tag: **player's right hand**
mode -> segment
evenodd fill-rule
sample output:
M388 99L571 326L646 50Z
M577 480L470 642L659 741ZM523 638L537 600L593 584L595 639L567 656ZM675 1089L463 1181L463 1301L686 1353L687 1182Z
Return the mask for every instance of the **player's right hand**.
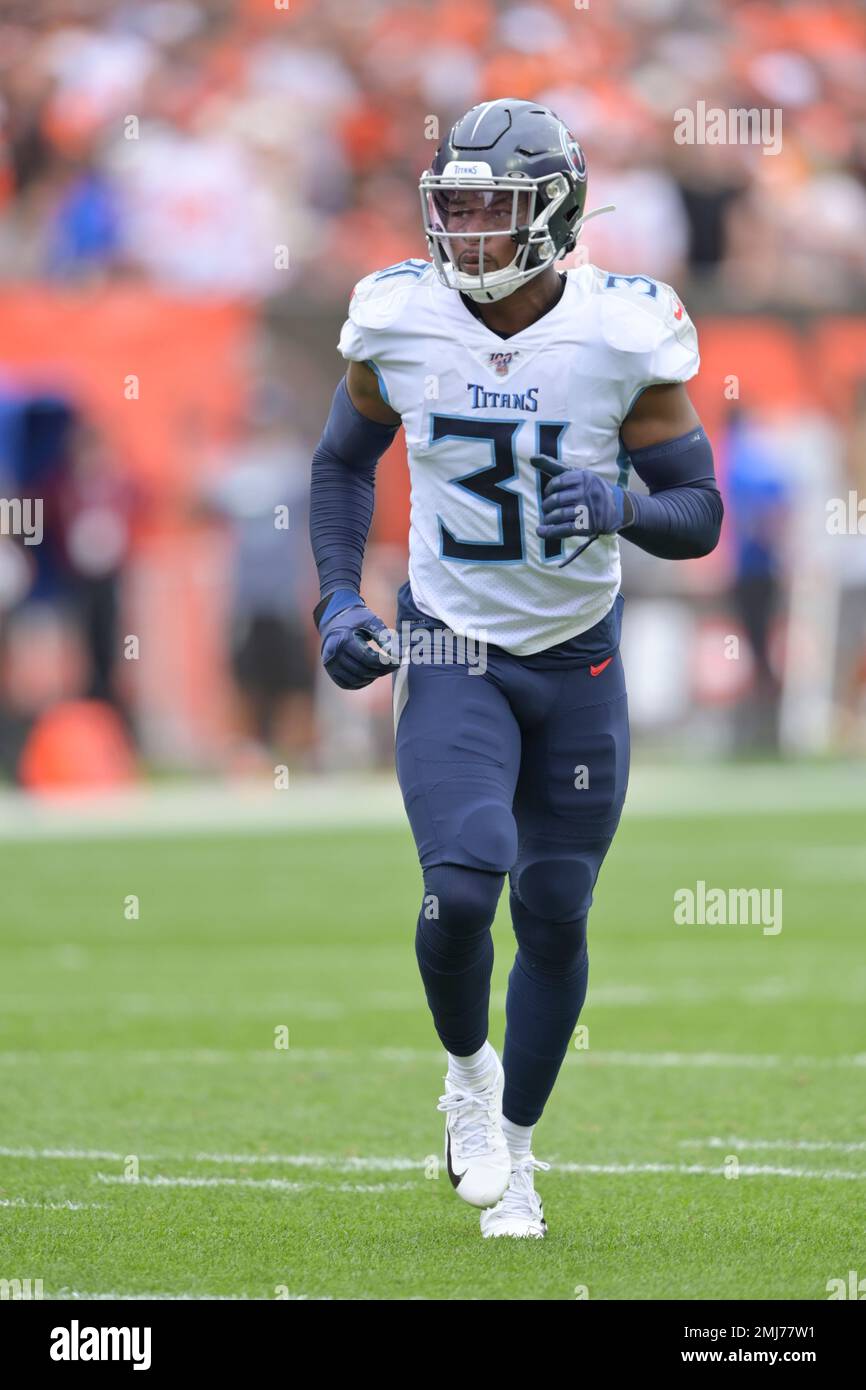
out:
M321 600L314 613L322 640L321 649L322 661L331 679L342 689L361 689L378 677L387 674L400 664L399 656L392 652L392 634L386 623L367 607L359 594L349 590L339 590ZM367 644L375 640L378 650Z

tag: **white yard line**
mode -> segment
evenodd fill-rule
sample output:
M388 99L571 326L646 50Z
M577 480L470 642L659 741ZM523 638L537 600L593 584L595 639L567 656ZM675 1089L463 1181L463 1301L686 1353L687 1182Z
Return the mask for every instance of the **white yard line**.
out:
M770 1150L810 1152L823 1152L828 1151L850 1153L866 1152L866 1141L802 1140L768 1139L750 1139L738 1137L714 1137L686 1139L679 1142L682 1147L705 1147L729 1151L739 1149Z
M419 978L418 990L358 993L350 999L305 999L288 996L263 997L251 993L244 998L227 1000L138 994L86 995L50 1000L51 1014L91 1014L98 1009L102 1017L167 1018L186 1020L202 1017L256 1018L272 1013L278 1018L328 1020L380 1012L417 1013L423 994ZM769 977L743 985L710 984L688 979L664 987L616 982L595 986L588 1000L592 1007L629 1008L663 1004L693 1006L710 1002L784 1002L806 998L831 1003L862 1003L866 984L855 979L817 987L806 979L796 982ZM46 995L35 993L0 995L0 1014L30 1015L46 1008ZM491 1008L504 1011L506 990L491 990ZM72 948L87 953L88 945Z
M222 1164L257 1164L320 1168L345 1172L370 1171L393 1172L418 1170L424 1167L426 1160L396 1157L360 1157L354 1156L335 1159L326 1155L297 1154L247 1155L212 1153L199 1153L194 1156L194 1162Z
M96 1160L124 1162L129 1156L110 1151L93 1149L67 1148L0 1147L0 1157L4 1157L31 1160L82 1160L89 1161Z
M724 1165L712 1166L696 1164L649 1163L601 1164L557 1163L552 1161L552 1171L579 1174L623 1175L653 1173L667 1173L681 1175L709 1175L730 1178L730 1170ZM790 1178L828 1180L866 1181L866 1171L806 1169L739 1163L737 1169L738 1176L768 1176Z
M745 1054L718 1052L683 1053L679 1052L648 1053L619 1051L595 1052L589 1050L582 1054L586 1060L583 1065L661 1068L743 1068L747 1069L804 1068L820 1069L833 1068L866 1068L866 1053L826 1057L773 1054ZM581 1053L565 1059L581 1061Z
M105 1209L105 1204L101 1203L76 1202L70 1200L55 1202L48 1202L36 1200L32 1201L21 1197L0 1199L0 1208L23 1208L45 1210L65 1210L74 1211L88 1209Z
M260 1165L314 1168L350 1173L370 1171L389 1172L422 1170L427 1159L419 1158L337 1156L301 1154L256 1154L220 1153L172 1154L163 1152L156 1154L136 1153L139 1163L150 1162L206 1163L245 1166ZM46 1160L97 1161L125 1163L131 1155L100 1149L64 1148L0 1147L0 1157L37 1161ZM130 1181L119 1175L117 1181Z
M167 1065L225 1065L251 1062L283 1065L287 1062L334 1064L347 1061L356 1067L363 1060L398 1064L409 1063L445 1064L444 1054L439 1050L416 1048L367 1048L360 1046L341 1048L303 1048L247 1050L197 1049L110 1049L111 1063ZM588 1068L607 1067L659 1068L810 1069L866 1068L866 1053L821 1057L811 1055L755 1054L710 1051L704 1052L632 1052L626 1051L570 1050L563 1064ZM72 1050L17 1050L0 1052L0 1065L15 1066L31 1063L46 1065L73 1064L91 1065L108 1060L106 1049Z
M131 1181L120 1175L110 1175L97 1172L94 1176L95 1181L106 1184L154 1189L226 1187L298 1192L316 1190L333 1192L384 1193L418 1190L418 1182L387 1184L368 1184L304 1182L275 1178L257 1179L249 1178L154 1175ZM576 1175L628 1176L650 1174L671 1174L679 1176L714 1176L728 1179L732 1175L726 1165L679 1164L671 1163L622 1163L592 1164L567 1162L552 1164L552 1171L559 1174ZM768 1165L739 1163L736 1171L738 1177L761 1176L816 1180L837 1180L866 1182L866 1171L806 1169Z
M53 1293L44 1295L44 1301L70 1300L93 1301L115 1300L125 1301L247 1301L244 1295L197 1294L157 1292L133 1293L112 1291L86 1292L64 1287ZM333 1301L333 1295L311 1295L299 1293L290 1293L279 1299L275 1297L259 1301Z
M199 1153L195 1155L137 1155L140 1162L214 1163L247 1166L261 1164L349 1173L372 1172L425 1172L430 1158L359 1156L346 1157L304 1154L239 1154ZM155 1174L131 1179L121 1174L107 1174L98 1170L93 1179L104 1184L133 1187L166 1188L231 1186L290 1191L319 1190L369 1192L390 1192L416 1189L418 1182L359 1184L293 1180L286 1178L264 1178ZM728 1166L660 1162L584 1163L552 1160L554 1172L568 1174L598 1174L621 1175L651 1173L726 1176ZM858 1181L866 1181L866 1170L805 1169L770 1165L739 1163L739 1175ZM67 1159L124 1162L129 1156L103 1150L2 1148L0 1156L33 1160ZM863 1144L836 1145L827 1140L827 1146L847 1152L861 1152ZM734 1148L736 1141L713 1140L711 1147ZM742 1147L762 1147L761 1140L751 1146L742 1140ZM684 1140L683 1145L707 1141ZM767 1147L773 1147L773 1141L764 1141Z
M133 1180L120 1175L98 1172L93 1175L93 1181L108 1185L117 1185L133 1188L203 1188L228 1187L297 1192L316 1190L331 1192L371 1193L378 1194L398 1191L417 1190L417 1182L395 1183L327 1183L316 1181L300 1181L280 1178L210 1177L184 1175L178 1176L165 1175L141 1176Z

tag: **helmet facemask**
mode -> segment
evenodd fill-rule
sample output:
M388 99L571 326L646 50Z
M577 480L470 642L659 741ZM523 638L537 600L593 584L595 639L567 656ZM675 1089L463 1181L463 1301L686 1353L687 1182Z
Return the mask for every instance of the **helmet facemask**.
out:
M454 162L447 166L443 174L423 173L419 184L425 233L433 262L441 282L479 302L492 302L506 297L572 249L576 242L580 218L568 225L562 208L574 191L568 176L560 172L533 179L523 174L493 175L488 165ZM508 237L514 245L514 253L508 264L494 271L485 270L485 251L490 243L500 243ZM488 207L490 227L459 229L460 209L481 211ZM460 270L458 260L466 258L465 250L452 259L451 242L464 241L477 250L477 271ZM510 218L504 215L509 210L505 195L510 195Z

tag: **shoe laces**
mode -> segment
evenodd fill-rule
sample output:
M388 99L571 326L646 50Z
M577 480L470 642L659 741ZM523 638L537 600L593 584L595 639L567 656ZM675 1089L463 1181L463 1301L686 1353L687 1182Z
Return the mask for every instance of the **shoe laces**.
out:
M484 1155L494 1150L497 1134L500 1130L500 1118L495 1104L497 1079L494 1075L488 1085L478 1091L458 1088L440 1097L437 1109L453 1116L450 1125L451 1134L459 1145L461 1157L475 1157Z
M512 1169L509 1186L496 1208L497 1212L510 1213L525 1216L527 1204L535 1218L540 1218L542 1211L541 1198L534 1188L534 1171L550 1170L551 1164L540 1160L531 1154L516 1163Z

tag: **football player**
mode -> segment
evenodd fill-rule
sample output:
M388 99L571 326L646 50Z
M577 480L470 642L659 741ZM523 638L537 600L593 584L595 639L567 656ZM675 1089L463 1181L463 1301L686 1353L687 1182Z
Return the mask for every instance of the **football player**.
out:
M610 273L589 263L562 274L555 264L575 247L585 215L588 168L577 140L551 110L531 102L504 98L476 106L455 124L419 183L430 260L411 259L370 274L355 287L338 347L348 363L312 463L311 534L323 595L315 611L327 673L341 688L356 689L392 671L397 772L424 877L415 951L435 1029L449 1057L445 1085L445 1154L452 1185L481 1212L482 1234L543 1237L547 1228L533 1174L549 1166L532 1155L532 1136L568 1049L587 991L587 919L596 879L619 822L628 779L629 739L625 683L620 654L620 537L662 558L705 556L718 542L723 511L708 440L684 386L700 366L694 325L671 287L646 276ZM375 467L402 424L412 484L408 578L398 594L398 632L429 630L484 642L483 671L457 642L449 660L412 661L361 597L362 559L373 510ZM493 954L491 927L506 875L517 950L508 982L503 1060L488 1041L488 1003ZM648 496L628 489L631 468L648 487Z

